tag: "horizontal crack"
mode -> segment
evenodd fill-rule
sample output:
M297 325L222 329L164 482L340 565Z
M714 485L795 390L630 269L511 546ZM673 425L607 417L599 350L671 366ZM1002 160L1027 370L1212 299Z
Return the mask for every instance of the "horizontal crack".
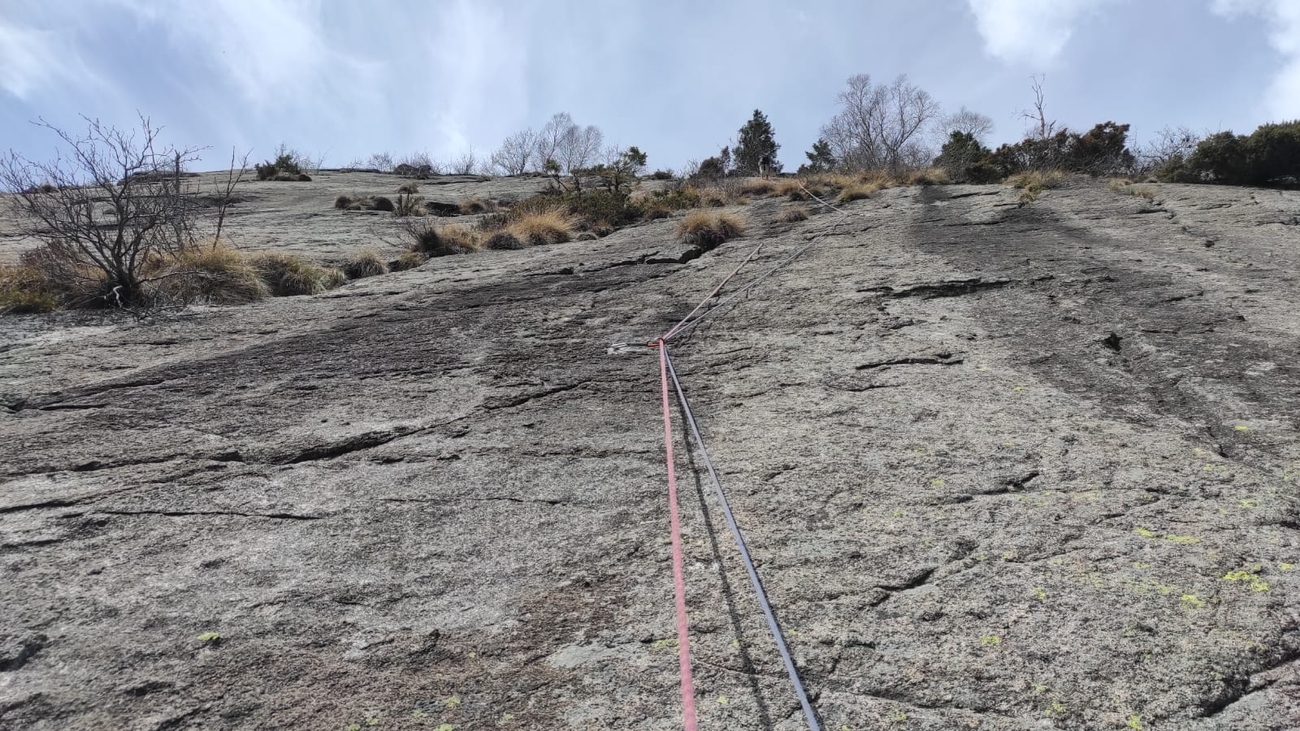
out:
M949 353L938 353L931 356L913 356L880 361L859 365L855 369L859 371L875 369L899 365L956 365L964 362L963 358Z
M287 513L246 513L235 511L173 511L151 510L132 511L118 510L95 510L94 513L125 516L154 515L169 517L211 516L227 516L302 521L311 521L323 519L327 516L302 515Z

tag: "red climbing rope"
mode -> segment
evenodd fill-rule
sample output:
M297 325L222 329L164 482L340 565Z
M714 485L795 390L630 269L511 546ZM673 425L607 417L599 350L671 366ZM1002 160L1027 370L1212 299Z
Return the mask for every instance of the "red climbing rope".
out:
M686 731L698 731L689 649L689 627L685 594L684 560L673 451L667 367L666 343L661 339L655 343L659 350L661 377L661 388L667 468L674 585L675 585L676 627L681 683L683 721Z

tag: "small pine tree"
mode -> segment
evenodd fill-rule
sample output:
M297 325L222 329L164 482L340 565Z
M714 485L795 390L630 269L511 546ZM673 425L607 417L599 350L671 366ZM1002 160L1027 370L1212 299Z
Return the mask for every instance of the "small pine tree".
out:
M807 173L820 173L829 172L835 168L837 161L828 141L823 138L814 143L811 150L805 153L809 163L801 165L798 172L802 174Z
M735 167L738 172L751 175L758 174L764 175L781 172L782 166L776 156L780 146L774 139L774 129L761 110L755 109L752 118L739 131L738 142L734 151Z

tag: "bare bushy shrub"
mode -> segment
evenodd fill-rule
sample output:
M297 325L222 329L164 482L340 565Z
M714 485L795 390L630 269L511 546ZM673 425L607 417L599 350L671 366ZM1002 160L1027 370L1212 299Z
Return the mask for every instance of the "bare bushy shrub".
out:
M147 268L161 261L174 260L207 236L219 241L226 214L242 176L247 157L236 167L233 154L230 173L207 196L200 198L201 189L187 182L186 166L197 160L197 148L180 149L162 144L149 120L141 116L139 131L124 131L87 118L85 135L75 136L42 120L40 125L56 134L67 152L51 162L35 162L11 150L0 162L0 188L13 194L5 197L19 221L19 232L46 243L29 254L27 261L61 292L64 306L144 306L152 296Z

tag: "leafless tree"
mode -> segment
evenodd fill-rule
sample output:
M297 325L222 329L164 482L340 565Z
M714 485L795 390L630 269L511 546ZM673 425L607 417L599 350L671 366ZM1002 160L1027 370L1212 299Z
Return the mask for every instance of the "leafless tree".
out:
M480 161L473 149L471 148L459 156L449 164L449 168L454 174L463 175L470 175L480 172Z
M543 127L538 136L536 149L537 165L542 168L548 159L561 162L558 158L559 152L566 136L576 126L568 113L558 112Z
M868 74L849 77L847 89L839 95L840 111L821 131L821 136L829 142L837 157L847 167L857 169L880 169L895 172L924 165L934 156L924 141L927 130L940 116L940 106L929 94L910 82L905 75L901 75L888 85L875 85Z
M242 181L248 169L248 160L252 151L245 153L242 159L237 159L237 152L232 148L229 170L224 180L218 180L215 184L214 196L216 205L215 224L212 245L214 250L221 242L221 236L229 206L234 202L234 190Z
M531 129L526 129L509 136L504 140L500 148L491 155L490 163L495 170L506 175L521 175L537 167L535 160L537 152L538 134Z
M178 148L162 145L148 118L140 116L140 129L127 132L85 117L87 132L77 137L42 120L37 124L57 134L67 151L51 162L35 162L11 150L0 162L0 187L13 194L6 199L21 222L21 232L46 244L26 259L41 266L47 275L73 289L79 283L87 290L101 280L105 289L98 294L113 305L136 306L147 300L145 268L159 260L174 259L209 231L214 222L219 236L236 185L242 180L244 163L236 173L232 153L232 169L224 184L219 184L210 209L198 199L198 190L186 184L185 167L198 159L198 148Z
M586 167L595 162L600 153L603 142L603 134L599 128L590 125L584 128L580 127L574 124L564 134L556 151L556 159L567 173Z
M1044 104L1044 88L1045 74L1036 74L1031 77L1032 82L1031 86L1035 99L1033 110L1023 110L1020 116L1031 124L1027 135L1036 139L1047 139L1053 136L1057 130L1057 122L1053 120L1047 120Z
M946 141L952 133L957 132L970 135L982 142L992 130L994 125L992 118L969 109L963 106L959 111L943 117L939 123L942 139Z
M1155 137L1138 151L1134 173L1141 175L1150 175L1169 165L1178 165L1189 159L1200 143L1207 135L1193 131L1190 127L1182 126L1177 128L1165 127L1158 131Z

